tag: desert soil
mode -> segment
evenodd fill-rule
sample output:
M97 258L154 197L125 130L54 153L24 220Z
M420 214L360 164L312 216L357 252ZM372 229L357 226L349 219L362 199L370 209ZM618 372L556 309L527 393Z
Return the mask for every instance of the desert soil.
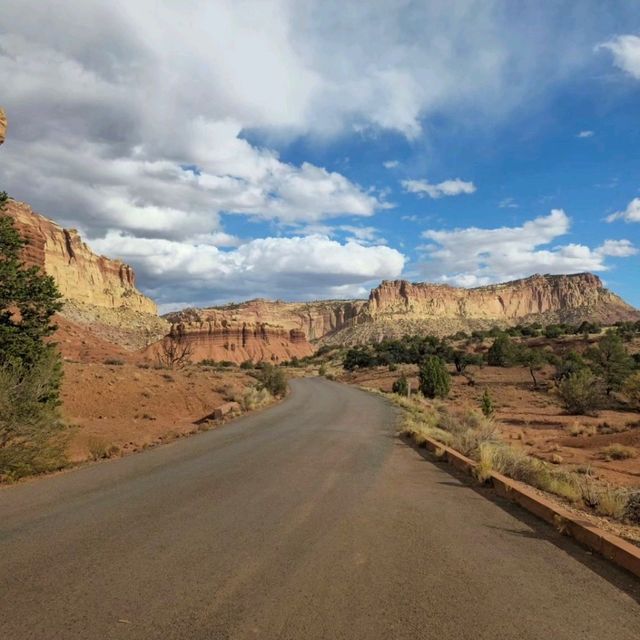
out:
M58 329L53 339L58 343L64 359L64 376L61 396L63 417L72 427L68 453L71 462L77 462L92 458L102 450L111 457L140 450L203 429L195 423L226 402L237 400L245 389L255 383L255 379L239 369L218 370L193 364L183 369L156 369L152 363L146 362L140 353L126 349L94 334L91 327L74 323L60 316L56 318Z

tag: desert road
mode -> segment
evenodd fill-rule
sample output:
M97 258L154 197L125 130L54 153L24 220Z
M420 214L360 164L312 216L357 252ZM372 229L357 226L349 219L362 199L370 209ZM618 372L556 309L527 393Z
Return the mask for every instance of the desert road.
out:
M323 639L553 639L636 640L640 637L640 588L637 580L589 553L516 507L488 498L456 478L446 466L425 460L420 453L394 436L396 411L381 398L322 379L293 380L293 393L285 402L224 427L139 454L0 489L0 637L13 640L171 639L202 640L259 638L300 640Z

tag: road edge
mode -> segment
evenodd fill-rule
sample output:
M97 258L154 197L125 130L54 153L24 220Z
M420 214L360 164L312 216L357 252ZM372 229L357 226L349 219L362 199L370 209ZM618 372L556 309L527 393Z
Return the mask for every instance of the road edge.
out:
M640 578L640 548L578 517L560 505L546 499L525 484L507 477L497 472L492 471L486 484L492 487L497 495L517 504L532 514L555 527L562 534L571 537L579 543L636 576ZM422 437L423 447L458 470L470 476L474 476L477 463L454 449L428 437Z

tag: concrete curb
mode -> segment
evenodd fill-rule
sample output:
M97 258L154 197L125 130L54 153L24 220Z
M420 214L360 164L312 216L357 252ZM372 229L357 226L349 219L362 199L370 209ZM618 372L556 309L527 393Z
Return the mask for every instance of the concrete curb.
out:
M523 483L516 481L496 472L492 472L490 477L492 486L498 495L515 503L553 526L563 534L573 537L576 541L640 578L640 548L611 533L604 531L559 505L539 495L534 489ZM432 439L424 438L424 447L443 459L460 471L473 476L477 463L455 450Z

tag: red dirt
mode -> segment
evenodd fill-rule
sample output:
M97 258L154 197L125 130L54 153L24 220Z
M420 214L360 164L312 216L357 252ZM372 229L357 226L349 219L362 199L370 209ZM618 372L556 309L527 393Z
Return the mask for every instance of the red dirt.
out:
M446 404L456 410L479 409L484 388L488 389L496 408L495 419L502 437L522 447L530 454L550 461L558 455L562 460L562 465L570 469L590 467L599 479L626 486L640 486L640 412L624 410L602 410L595 416L572 416L565 413L551 387L551 368L540 373L541 386L547 386L550 390L533 391L531 377L525 368L469 367L476 382L475 386L470 386L464 376L452 375L452 389ZM413 390L418 388L417 366L403 365L391 373L386 366L343 375L344 381L389 392L393 383L403 371L410 378ZM604 447L615 443L633 447L636 451L635 457L625 460L606 460L603 451ZM569 435L574 424L593 432L593 435Z

